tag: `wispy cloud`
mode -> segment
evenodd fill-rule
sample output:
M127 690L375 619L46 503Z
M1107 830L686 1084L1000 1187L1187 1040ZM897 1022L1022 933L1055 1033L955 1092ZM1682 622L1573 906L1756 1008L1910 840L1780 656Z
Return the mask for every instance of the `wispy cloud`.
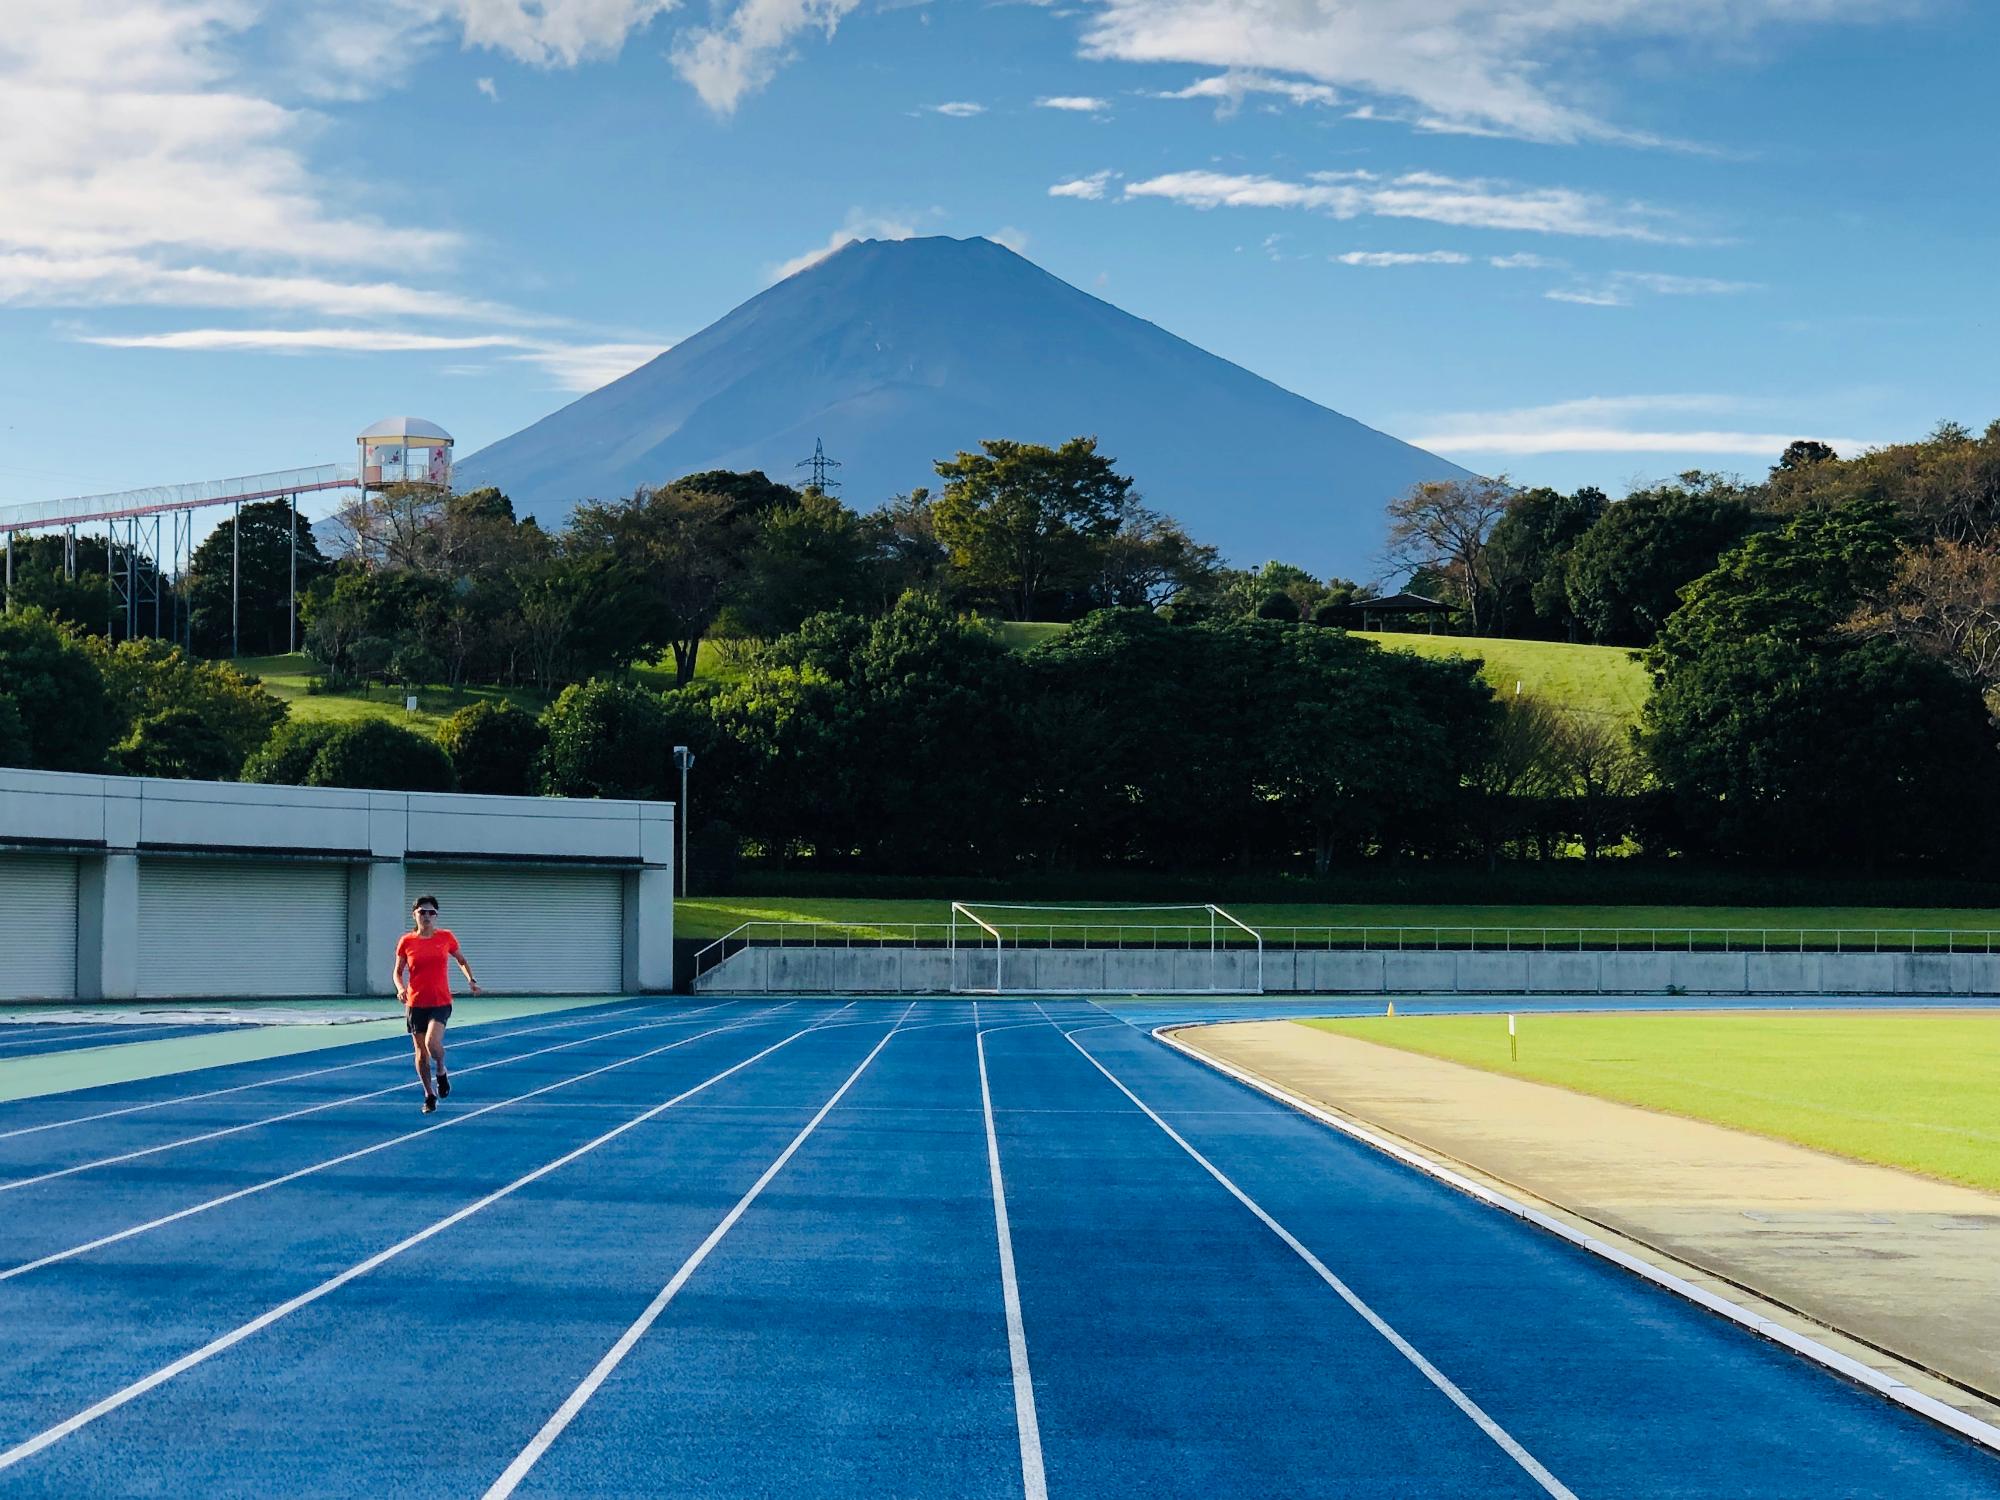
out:
M1629 306L1640 295L1667 296L1713 296L1732 295L1758 289L1755 284L1718 278L1647 272L1615 271L1594 280L1548 290L1543 295L1549 300L1588 306L1607 307Z
M1052 185L1048 190L1049 196L1094 201L1104 199L1110 183L1117 174L1107 170Z
M902 240L914 237L918 232L916 226L907 219L873 216L857 210L850 213L842 227L831 232L824 244L801 253L770 268L768 274L771 281L781 281L819 263L849 244L862 239Z
M1673 6L1627 0L1348 0L1338 4L1278 0L1097 0L1084 26L1085 56L1149 64L1178 63L1254 73L1359 93L1407 106L1408 122L1424 130L1500 134L1550 142L1608 141L1639 145L1676 144L1611 122L1579 100L1604 92L1603 49L1662 40L1740 50L1743 39L1766 29L1877 19L1908 9L1894 0L1690 0Z
M1505 270L1516 269L1565 269L1568 263L1563 260L1530 252L1518 252L1490 258L1489 263L1492 267Z
M1036 100L1038 107L1053 110L1083 113L1107 113L1112 108L1108 100L1094 96L1047 96Z
M929 107L931 112L951 118L970 118L986 112L986 107L982 104L970 101L951 101Z
M475 80L475 86L478 92L491 101L498 103L500 96L495 80L490 77L480 77Z
M146 335L79 335L76 341L104 347L182 352L250 352L283 354L340 353L369 354L461 352L479 350L512 350L500 357L506 361L531 364L549 373L558 389L581 392L597 389L662 353L670 344L626 342L576 343L529 338L514 334L436 335L393 329L340 327L291 329L190 329ZM480 373L482 366L451 365L446 372L461 375Z
M1276 77L1252 70L1232 70L1202 79L1181 89L1159 93L1156 97L1174 100L1216 100L1218 118L1226 118L1240 110L1246 98L1253 94L1279 97L1299 106L1313 105L1330 106L1338 102L1337 91L1326 85Z
M1774 461L1791 441L1814 434L1804 430L1776 431L1718 427L1661 425L1677 416L1726 414L1740 417L1767 404L1721 394L1693 393L1584 398L1534 407L1494 411L1453 413L1435 419L1435 426L1409 439L1419 446L1441 453L1515 456L1554 453L1631 453L1760 457ZM1856 437L1818 437L1846 455L1876 445Z
M1195 170L1170 173L1125 185L1127 198L1156 197L1203 209L1226 207L1305 209L1343 219L1365 216L1422 220L1451 225L1591 237L1671 242L1684 238L1668 229L1669 215L1640 203L1618 202L1568 188L1524 187L1491 179L1460 179L1429 172L1412 172L1386 178L1366 171L1315 173L1302 182L1266 176Z
M1469 263L1471 257L1458 252L1448 251L1413 252L1385 252L1351 251L1332 257L1338 262L1349 266L1382 268L1424 265L1461 265Z

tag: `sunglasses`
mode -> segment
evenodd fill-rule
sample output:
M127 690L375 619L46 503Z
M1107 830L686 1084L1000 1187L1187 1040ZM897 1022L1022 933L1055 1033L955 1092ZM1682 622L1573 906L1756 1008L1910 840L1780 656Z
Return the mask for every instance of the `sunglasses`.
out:
M425 907L414 908L415 914L436 916L438 908L426 906Z

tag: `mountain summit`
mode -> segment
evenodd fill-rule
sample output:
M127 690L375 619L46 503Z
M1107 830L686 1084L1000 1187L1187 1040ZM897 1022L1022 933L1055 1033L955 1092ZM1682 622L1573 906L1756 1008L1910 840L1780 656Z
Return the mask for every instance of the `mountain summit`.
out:
M1073 287L991 240L858 241L763 292L647 364L459 463L459 486L499 485L522 513L559 521L578 498L610 498L707 468L759 469L790 483L818 438L840 465L843 499L862 510L918 485L936 485L931 462L994 437L1052 443L1092 433L1152 508L1172 516L1238 566L1277 558L1357 577L1373 573L1387 500L1417 481L1463 474L1448 462L1292 393Z

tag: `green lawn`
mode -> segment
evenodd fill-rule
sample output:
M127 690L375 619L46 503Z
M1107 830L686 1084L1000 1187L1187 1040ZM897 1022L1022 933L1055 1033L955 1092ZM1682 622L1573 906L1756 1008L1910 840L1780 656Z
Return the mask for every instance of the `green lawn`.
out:
M294 719L351 721L369 717L384 718L429 733L455 710L482 700L509 700L530 713L540 714L548 699L530 690L472 687L455 692L441 687L418 690L419 708L412 713L404 707L404 689L379 687L339 694L309 694L306 690L308 678L319 674L319 667L303 654L237 658L234 665L242 672L259 678L266 689L288 704Z
M1737 1014L1525 1015L1518 1018L1520 1062L1511 1064L1504 1016L1311 1020L1302 1024L1627 1103L1779 1138L1847 1157L2000 1191L2000 1015L1944 1013L1873 1015L1766 1012Z
M1650 692L1648 675L1626 648L1553 642L1370 631L1366 636L1388 648L1410 650L1420 654L1474 656L1484 659L1483 677L1504 698L1520 691L1558 704L1606 713L1626 722L1636 722Z
M1839 930L1849 933L1925 929L1970 932L2000 931L2000 910L1860 907L1460 906L1221 903L1225 908L1275 941L1287 938L1287 928L1369 927L1373 943L1395 942L1391 930L1403 927L1405 943L1419 947L1429 940L1419 929L1433 927L1481 928L1480 943L1503 944L1506 930L1537 938L1544 929L1617 929L1634 945L1659 930L1755 929L1772 933L1772 946L1783 946L1783 936ZM948 921L950 896L933 899L857 899L742 896L685 900L676 908L678 937L716 937L747 921L816 921L842 923L858 935L885 936L892 927ZM1147 919L1132 913L1119 919L1136 923ZM1315 941L1311 933L1298 933L1299 941Z

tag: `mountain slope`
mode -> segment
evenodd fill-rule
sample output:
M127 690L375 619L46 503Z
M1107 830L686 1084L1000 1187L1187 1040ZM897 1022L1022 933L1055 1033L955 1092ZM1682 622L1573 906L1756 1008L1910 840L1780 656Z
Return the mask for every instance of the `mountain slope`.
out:
M1150 503L1244 566L1273 557L1362 578L1375 572L1385 501L1418 480L1462 474L1455 465L1302 398L1081 291L984 238L858 242L769 289L646 365L459 463L459 486L498 485L543 522L560 520L578 498L609 498L706 468L760 469L789 482L818 437L842 466L843 498L861 510L917 485L936 485L930 462L998 436L1045 443L1093 432Z

